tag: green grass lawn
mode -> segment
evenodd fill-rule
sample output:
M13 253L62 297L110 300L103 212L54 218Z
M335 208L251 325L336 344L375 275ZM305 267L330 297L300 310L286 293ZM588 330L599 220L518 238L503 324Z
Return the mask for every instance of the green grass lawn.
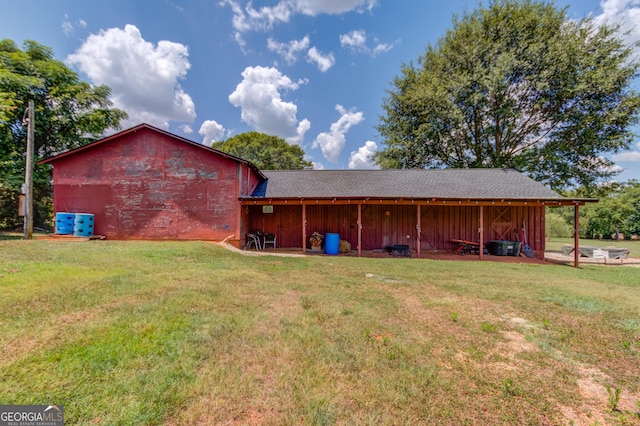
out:
M0 404L64 404L66 424L318 424L640 424L640 268L585 265L580 268L552 265L406 259L362 259L336 256L288 257L246 257L204 242L65 242L0 240Z

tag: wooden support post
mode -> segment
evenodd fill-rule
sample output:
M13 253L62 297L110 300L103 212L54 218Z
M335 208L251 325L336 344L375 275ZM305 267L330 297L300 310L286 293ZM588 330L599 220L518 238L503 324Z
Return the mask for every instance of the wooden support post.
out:
M483 229L484 221L484 206L480 205L479 208L479 259L483 261L484 243L483 244L484 237L484 227Z
M303 203L302 206L302 249L303 253L306 253L307 244L306 227L306 204Z
M357 245L358 257L360 257L362 252L362 204L358 202L357 208L358 206L357 214L358 218L357 219Z
M238 201L238 208L236 214L236 222L234 232L234 239L238 241L238 248L242 249L244 247L244 243L241 239L242 232L243 228L244 219L244 210L249 208L240 201Z
M236 212L235 224L234 231L234 239L238 241L239 248L244 248L243 243L241 240L242 229L243 219L243 205L241 201L239 201L238 208ZM238 182L236 190L236 198L239 198L242 194L242 168L241 164L237 164L237 180Z
M417 206L417 223L416 227L417 235L416 240L417 246L416 251L417 249L417 257L420 258L421 254L421 206L419 203Z
M574 212L574 267L579 268L579 205L575 203Z

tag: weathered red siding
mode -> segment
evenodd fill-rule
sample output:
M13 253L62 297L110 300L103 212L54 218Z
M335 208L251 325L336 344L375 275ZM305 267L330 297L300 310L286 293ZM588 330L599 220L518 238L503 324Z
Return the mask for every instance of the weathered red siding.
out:
M54 162L54 207L56 212L82 212L95 214L95 233L114 239L201 239L222 240L235 232L239 218L237 198L242 194L249 194L259 179L246 165L147 128L142 128L134 132L69 156L63 156Z
M247 225L243 232L255 232L257 231L276 234L278 247L293 248L298 248L302 247L302 230L301 226L302 220L302 209L300 205L293 206L283 205L279 205L273 206L273 213L263 213L263 206L260 205L244 206L248 218Z
M95 233L114 239L191 239L230 240L242 246L246 232L259 231L276 234L278 247L299 248L303 246L303 235L310 236L314 232L337 233L357 250L361 228L361 250L381 249L391 244L407 244L414 250L450 250L455 247L453 238L478 242L482 228L485 245L494 239L515 240L525 222L530 246L539 254L545 249L544 200L503 200L403 199L337 198L263 199L249 197L265 176L248 162L207 148L161 130L144 124L42 162L54 165L54 206L56 212L91 213L95 215ZM260 203L268 203L266 210Z
M420 216L421 233L420 238L421 250L452 250L456 245L450 240L457 239L479 242L479 206L435 205L421 205ZM383 204L362 204L362 250L380 249L392 244L408 244L413 250L417 249L417 205ZM544 206L484 206L484 242L486 246L491 240L516 240L516 231L519 236L524 218L529 244L536 251L544 251ZM244 206L251 228L246 232L259 231L277 234L279 247L302 247L302 230L301 225L302 205L273 205L273 213L263 213L261 205ZM310 235L316 231L322 233L339 233L341 239L349 241L353 249L357 249L357 204L315 205L311 204L306 206L306 234Z
M449 249L453 247L451 240L456 239L479 242L479 208L474 206L436 206L430 205L421 207L421 250L432 250ZM529 245L535 250L543 251L545 242L544 235L545 226L544 219L544 206L506 206L485 206L483 226L484 230L484 244L486 245L492 240L509 240L514 241L521 236L522 222L524 218Z

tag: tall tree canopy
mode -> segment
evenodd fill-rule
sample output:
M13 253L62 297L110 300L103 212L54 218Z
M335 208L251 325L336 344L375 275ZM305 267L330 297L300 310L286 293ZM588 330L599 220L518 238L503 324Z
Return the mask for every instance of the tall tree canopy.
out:
M33 100L35 104L35 161L63 151L83 145L102 135L107 128L119 128L119 122L128 115L123 111L111 108L110 89L106 86L93 86L80 80L79 76L60 61L54 59L53 50L32 40L25 41L22 51L11 39L0 40L0 227L16 226L21 220L17 217L19 192L25 176L26 127L24 119L28 101ZM47 207L41 203L50 197L50 171L48 166L37 166L34 172L34 199L41 204L36 209L36 224L45 224L47 219L43 210Z
M236 135L224 141L213 143L211 147L219 150L244 159L250 161L262 170L299 170L312 168L312 163L308 161L304 160L304 151L299 145L291 145L281 138L253 131Z
M631 88L632 81L637 76L638 64L632 61L632 47L620 40L618 27L597 24L589 18L578 21L568 20L565 9L558 10L553 3L510 0L494 0L487 8L480 8L453 21L453 28L434 45L429 45L416 64L405 64L383 103L384 111L378 129L383 138L383 147L374 158L384 168L476 168L481 167L514 168L556 189L579 185L589 186L616 173L611 163L604 155L627 149L632 141L632 127L637 123L640 98Z

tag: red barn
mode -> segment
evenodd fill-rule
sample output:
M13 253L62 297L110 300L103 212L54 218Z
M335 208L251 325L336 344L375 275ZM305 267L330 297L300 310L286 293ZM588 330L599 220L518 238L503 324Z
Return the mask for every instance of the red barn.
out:
M458 240L473 242L483 247L496 240L515 240L526 232L529 244L539 257L545 250L545 210L547 206L574 205L577 228L578 206L597 200L565 198L515 170L489 169L409 170L322 170L260 171L250 162L207 147L145 124L141 125L40 162L53 165L54 208L56 212L84 212L95 215L95 233L113 239L176 239L231 240L241 247L247 233L258 231L277 235L278 247L306 249L308 238L313 232L338 234L359 252L397 245L407 246L414 252L452 250Z
M231 235L239 239L241 221L238 199L251 193L264 176L252 163L207 147L145 124L140 125L40 162L53 165L53 183L54 211L59 212L83 212L95 214L95 234L104 235L111 239L190 239L221 240Z

